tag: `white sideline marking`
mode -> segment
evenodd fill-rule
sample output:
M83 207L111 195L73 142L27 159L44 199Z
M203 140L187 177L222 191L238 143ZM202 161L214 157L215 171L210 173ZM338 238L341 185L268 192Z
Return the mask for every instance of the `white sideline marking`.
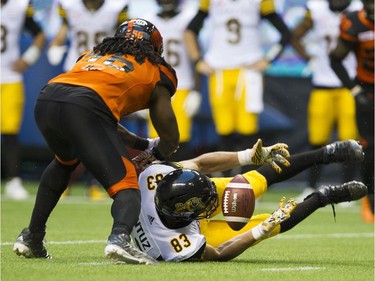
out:
M78 240L74 241L47 241L47 245L70 245L87 244L104 244L108 241L104 240ZM15 243L13 242L4 242L0 244L5 246L8 245L12 245Z
M289 235L285 234L281 234L271 238L272 239L311 239L328 238L332 238L336 239L337 238L373 238L375 233L331 233L329 234L295 234ZM104 244L108 241L104 240L78 240L74 241L47 241L47 245L67 245L88 244ZM2 242L1 245L4 246L13 245L15 242Z
M281 234L274 237L272 238L275 239L310 239L331 238L370 238L374 237L374 233L331 233L329 234L290 234L292 235L285 234Z
M82 263L78 263L78 265L106 265L110 264L111 265L115 263L112 262L80 262Z
M267 268L257 269L260 271L302 271L319 270L323 270L327 268L323 267L292 267L290 268Z

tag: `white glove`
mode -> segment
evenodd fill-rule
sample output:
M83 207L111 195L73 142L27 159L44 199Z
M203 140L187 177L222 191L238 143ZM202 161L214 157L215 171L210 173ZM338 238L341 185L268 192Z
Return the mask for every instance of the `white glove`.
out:
M67 46L63 45L64 46L52 46L48 49L47 53L47 57L50 64L55 66L56 65L60 64L67 49Z
M183 103L183 108L186 113L189 117L192 117L196 115L200 108L202 98L200 93L197 91L194 90L190 91L185 100L184 105Z
M142 109L144 110L140 110L133 113L133 115L143 120L148 120L149 116L149 110L147 109Z
M266 237L270 235L273 229L278 225L289 218L291 213L292 213L297 206L297 202L293 199L289 199L287 203L285 204L286 197L282 197L279 203L279 206L277 210L272 213L270 217L269 217L264 221L262 223L251 229L252 234L255 240L258 240L262 238Z
M139 173L143 171L145 169L154 161L158 160L155 156L152 151L152 148L149 148L144 151L140 152L137 156L132 159L132 161L136 168Z
M258 140L252 149L247 149L243 151L238 152L238 158L240 165L262 165L266 163L270 164L272 169L277 173L281 173L283 171L280 167L275 161L281 162L280 163L288 168L290 165L289 161L286 158L290 156L288 149L288 145L283 143L278 143L271 146L266 147L262 147L262 140L258 138Z
M148 148L150 149L157 146L160 141L160 138L158 137L156 138L147 138L148 142L149 140Z

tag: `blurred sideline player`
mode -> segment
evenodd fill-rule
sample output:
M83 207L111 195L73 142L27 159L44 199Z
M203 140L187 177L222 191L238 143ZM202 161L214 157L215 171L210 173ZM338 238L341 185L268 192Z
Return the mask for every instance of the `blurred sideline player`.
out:
M155 24L163 35L164 43L164 58L176 71L178 79L178 89L172 100L172 104L177 118L180 134L180 142L178 151L172 156L172 160L177 159L186 159L190 158L192 153L189 143L191 139L191 134L194 117L199 110L201 102L201 96L199 92L199 82L194 76L193 69L188 56L183 37L184 31L196 12L194 9L181 9L181 0L156 0L160 10L157 14L144 15L144 18L149 20ZM148 117L148 123L149 137L156 138L157 134ZM142 112L144 116L148 112Z
M45 43L45 35L39 24L33 19L34 13L34 9L31 3L27 0L1 0L1 106L1 131L2 175L6 181L5 186L5 195L9 198L17 200L22 200L28 198L28 193L23 186L20 171L20 150L18 137L21 127L25 100L23 80L23 72L32 65L39 59L41 51ZM23 30L26 30L33 38L32 43L21 56L20 43L20 38Z
M258 141L253 148L238 152L216 152L204 154L196 158L175 163L167 162L155 162L144 170L139 177L139 183L142 195L142 205L140 217L132 232L132 237L139 249L158 260L169 261L224 261L229 260L237 256L247 249L263 240L289 230L302 221L316 210L329 204L355 200L363 197L367 191L366 186L358 182L352 182L335 186L323 186L309 196L297 206L295 201L281 201L279 209L272 214L265 214L253 215L249 222L239 231L233 231L223 219L215 219L216 215L222 214L221 204L225 188L232 178L208 178L203 174L225 170L241 165L269 163L255 170L242 174L249 182L257 198L261 197L271 184L285 180L314 165L352 160L361 161L363 157L362 148L355 140L342 142L337 142L315 150L290 156L283 144L278 144L268 147L262 148L262 142Z
M201 0L198 11L186 29L184 36L189 55L199 73L209 77L208 88L209 100L213 119L216 131L220 137L220 149L232 151L245 148L247 143L256 141L259 128L259 115L263 110L263 79L262 74L267 68L281 53L285 44L289 42L290 32L280 16L275 12L274 0L240 0L236 1L226 0ZM272 47L268 53L264 54L261 44L260 24L263 19L267 20L280 32L281 38L279 42ZM198 36L204 23L207 18L208 39L209 45L204 53L198 41Z
M349 90L345 88L330 66L329 52L336 47L338 35L339 35L340 13L361 9L362 5L361 1L329 0L325 1L317 0L309 0L306 5L306 12L304 17L292 32L292 42L295 48L302 58L308 61L312 69L312 80L313 88L310 95L308 106L308 129L310 146L314 149L329 144L333 131L337 127L338 140L358 139L357 128L355 118L355 102ZM317 188L317 184L322 166L314 166L309 172L309 185L297 199L297 201L303 201L303 198L312 192ZM302 40L309 32L313 34L316 47L311 55L307 52ZM354 163L343 163L343 181L345 182L353 178L355 167ZM355 75L356 62L353 54L345 59L344 64L349 74L353 79Z
M362 179L368 187L369 191L368 197L363 200L362 211L362 217L364 221L374 223L374 38L374 4L373 0L362 0L364 7L362 10L350 13L346 15L342 18L340 28L341 32L337 46L330 54L331 61L331 65L337 75L346 87L351 90L352 95L355 97L356 111L356 119L361 143L364 149L365 154L365 158L361 166ZM351 52L355 54L357 61L357 71L355 79L351 79L341 61Z
M104 38L112 35L117 27L128 18L128 0L57 0L58 12L62 21L61 26L58 32L51 42L47 53L49 62L53 65L60 64L67 49L67 55L64 62L63 69L65 72L70 70L80 55L101 42ZM94 200L101 200L106 198L106 195L102 192L98 182L89 174L86 176L89 183L88 190L89 197ZM75 180L88 173L83 166L76 170L75 174L71 181L70 187ZM68 195L70 189L67 189L63 196ZM68 51L66 44L69 39L70 44Z

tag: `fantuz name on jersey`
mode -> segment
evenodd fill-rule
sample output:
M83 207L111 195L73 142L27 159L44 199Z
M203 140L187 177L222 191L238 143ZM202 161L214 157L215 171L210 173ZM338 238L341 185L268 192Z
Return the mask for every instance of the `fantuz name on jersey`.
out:
M146 252L151 249L151 244L148 240L147 236L140 222L138 221L136 225L134 226L133 230L133 234L136 234L136 237L133 236L133 237L138 248L145 252Z

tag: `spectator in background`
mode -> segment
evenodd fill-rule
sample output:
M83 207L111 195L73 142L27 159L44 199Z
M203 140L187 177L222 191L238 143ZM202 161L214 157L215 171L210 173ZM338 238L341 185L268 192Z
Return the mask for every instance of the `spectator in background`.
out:
M45 35L39 24L33 19L34 11L32 4L27 0L1 0L1 102L1 137L2 167L1 172L6 181L5 186L5 195L9 198L16 200L22 200L28 198L28 193L23 186L20 172L20 150L18 136L21 128L25 98L24 95L23 72L37 61L45 42ZM23 30L27 31L32 35L33 39L31 44L22 55L19 44L20 38Z
M355 11L343 16L341 20L340 30L341 31L337 47L330 53L331 65L336 74L340 79L345 87L347 87L355 98L356 112L356 120L361 142L365 153L365 158L361 166L363 181L368 187L369 190L368 197L362 201L362 217L364 221L374 223L374 38L374 4L373 0L362 0L364 8L359 11ZM355 54L357 63L356 79L352 79L349 75L343 64L343 59L352 52Z
M136 170L127 151L127 143L123 140L124 128L118 124L121 119L136 111L149 108L151 117L160 138L158 144L148 151L150 160L165 160L178 149L179 135L177 123L171 104L171 98L175 93L177 85L177 78L173 69L162 57L163 41L161 34L153 24L138 17L125 22L119 26L113 36L107 37L99 44L81 55L72 69L53 78L42 88L35 106L34 113L37 125L55 157L43 172L30 221L29 226L22 230L15 243L13 249L16 254L30 258L51 258L43 243L48 219L66 188L71 174L80 162L97 178L112 199L111 213L113 220L112 228L104 251L108 258L119 259L128 263L154 264L156 261L132 247L129 235L138 219L141 205L141 196L138 184ZM148 148L149 142L137 137L132 146L142 150Z
M102 39L113 34L117 26L123 22L128 18L128 0L57 0L58 10L62 22L59 30L51 42L47 53L49 62L53 65L60 64L67 49L67 55L62 68L65 72L71 69L80 55L84 52L92 48L103 40ZM76 175L72 179L70 186L79 178L86 173L88 184L87 192L90 199L95 200L101 200L106 197L98 183L87 171L83 166L76 170ZM70 189L67 189L63 196L68 195ZM69 46L68 51L66 45L69 40Z
M304 17L292 32L292 44L302 58L308 61L312 69L312 81L313 87L310 96L308 106L308 125L309 143L312 149L318 148L328 144L331 140L334 129L337 125L337 135L339 140L358 139L357 128L355 118L355 108L354 99L348 89L344 87L342 83L330 66L329 51L335 49L339 33L340 17L340 13L345 13L362 7L361 1L339 0L309 0L306 5L306 12ZM316 189L320 174L323 167L319 165L315 165L309 171L309 178L308 187L296 199L299 203L308 195ZM345 183L353 178L355 170L355 163L342 163L343 169L342 178ZM347 57L343 62L350 76L354 79L356 63L353 55ZM304 46L303 41L304 36L312 33L316 47L311 55L307 51L308 46Z
M273 0L264 0L258 1L240 0L236 1L228 0L201 0L199 10L188 26L185 32L185 43L188 50L189 56L198 72L209 77L208 91L213 120L220 139L220 149L227 150L235 150L242 149L250 142L255 142L259 128L259 115L263 109L263 79L262 74L267 68L281 53L285 44L289 43L290 33L282 18L276 12ZM261 44L260 24L263 18L267 20L281 33L281 40L271 48L268 53L264 54ZM198 41L198 36L206 18L208 19L208 48L204 55Z
M191 9L180 10L181 0L156 0L160 10L157 14L145 15L145 18L149 20L155 24L163 35L164 43L164 56L166 60L176 71L179 80L177 91L172 100L172 104L175 112L180 132L180 139L179 150L173 155L173 159L189 159L192 155L190 144L193 120L200 107L201 101L201 96L199 90L199 81L194 72L188 56L183 37L184 31L188 24L195 14L195 10ZM149 119L148 125L149 129L149 136L153 138L157 137L156 132Z

